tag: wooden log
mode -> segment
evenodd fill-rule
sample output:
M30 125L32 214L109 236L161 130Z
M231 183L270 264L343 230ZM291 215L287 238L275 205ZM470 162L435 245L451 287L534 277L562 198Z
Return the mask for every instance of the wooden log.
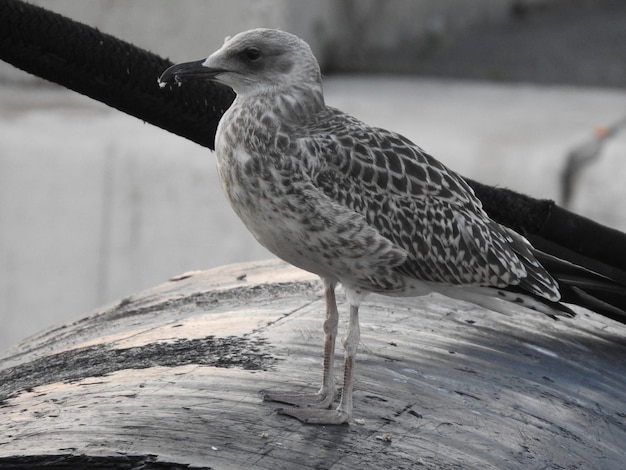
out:
M361 307L361 341L356 368L355 419L350 425L328 426L306 425L274 412L282 405L260 401L259 390L293 387L316 390L321 379L322 321L324 306L320 282L313 276L276 260L190 273L116 303L79 320L32 337L0 357L0 468L113 468L210 468L214 469L381 468L623 468L626 457L626 326L583 311L575 319L558 321L525 310L510 317L437 296L399 299L371 295ZM339 302L345 320L346 303Z

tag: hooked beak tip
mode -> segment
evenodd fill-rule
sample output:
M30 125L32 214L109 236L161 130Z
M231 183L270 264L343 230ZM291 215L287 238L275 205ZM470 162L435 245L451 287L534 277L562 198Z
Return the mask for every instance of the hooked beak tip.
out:
M172 65L164 71L158 79L159 87L163 88L169 84L175 83L180 86L185 79L193 77L209 79L215 79L215 77L221 73L225 72L226 70L207 67L204 65L206 59L201 60Z

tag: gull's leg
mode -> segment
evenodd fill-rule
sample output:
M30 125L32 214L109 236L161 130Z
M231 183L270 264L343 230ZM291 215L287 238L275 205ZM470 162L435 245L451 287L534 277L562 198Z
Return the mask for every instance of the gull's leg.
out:
M278 392L264 391L262 393L264 401L274 401L301 406L306 406L318 408L328 408L334 400L336 395L336 390L335 379L333 371L338 322L338 312L336 303L335 290L336 283L327 279L323 279L325 290L326 312L326 317L323 325L324 335L324 348L322 385L318 393L312 394L277 391Z
M307 424L340 424L347 423L352 417L353 401L352 397L354 381L354 367L357 349L360 337L360 333L358 317L358 305L351 305L348 333L344 341L345 354L344 359L344 380L341 401L337 409L333 410L305 408L298 408L277 410L279 413L294 417Z
M325 289L326 311L326 317L323 325L324 337L323 377L322 385L317 395L324 397L324 401L320 402L320 407L329 407L335 399L336 393L335 377L333 372L335 353L335 345L337 336L338 324L338 311L336 301L335 291L336 283L324 280Z
M344 342L345 355L344 360L344 377L342 394L340 403L337 411L346 417L346 422L352 417L353 403L354 367L358 345L360 338L360 331L358 315L358 306L350 305L350 314L348 334Z

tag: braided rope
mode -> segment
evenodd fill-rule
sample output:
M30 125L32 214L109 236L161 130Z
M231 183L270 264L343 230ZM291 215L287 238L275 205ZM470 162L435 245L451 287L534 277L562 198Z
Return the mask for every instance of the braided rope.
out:
M23 70L64 86L134 116L207 147L213 148L216 128L220 117L232 102L234 95L228 88L209 82L197 82L165 92L157 86L157 78L168 66L173 65L170 61L85 25L39 7L14 0L3 0L0 4L0 58Z

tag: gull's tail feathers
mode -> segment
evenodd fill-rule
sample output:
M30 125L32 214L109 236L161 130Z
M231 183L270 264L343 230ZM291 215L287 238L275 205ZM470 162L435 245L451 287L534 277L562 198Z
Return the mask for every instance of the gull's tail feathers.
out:
M533 248L533 255L557 282L561 296L560 301L556 302L526 291L523 285L501 288L472 286L462 287L442 286L438 291L449 297L470 302L488 309L507 314L516 313L514 304L540 312L554 318L575 316L575 312L565 304L575 305L592 311L626 325L626 285L620 281L595 272L589 269L540 251Z
M516 286L511 286L504 288L500 288L477 286L443 286L437 290L438 292L448 297L469 302L487 309L495 311L503 314L510 315L519 313L519 306L542 313L554 319L558 317L575 317L575 312L568 307L559 302L555 302L534 294L526 292Z
M626 285L620 281L595 272L586 268L535 249L534 254L537 259L558 283L561 296L561 302L577 305L588 309L619 322L626 324Z

